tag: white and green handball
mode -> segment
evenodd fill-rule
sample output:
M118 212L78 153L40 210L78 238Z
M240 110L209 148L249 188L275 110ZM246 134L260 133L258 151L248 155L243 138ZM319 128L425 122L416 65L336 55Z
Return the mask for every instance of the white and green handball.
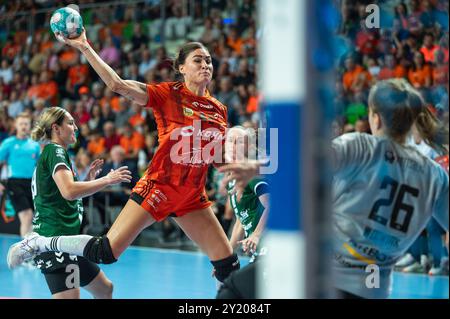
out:
M55 35L58 33L62 35L63 37L71 39L78 37L82 33L83 27L83 23L82 18L79 12L69 7L65 7L57 10L52 14L50 21L50 25L51 29Z

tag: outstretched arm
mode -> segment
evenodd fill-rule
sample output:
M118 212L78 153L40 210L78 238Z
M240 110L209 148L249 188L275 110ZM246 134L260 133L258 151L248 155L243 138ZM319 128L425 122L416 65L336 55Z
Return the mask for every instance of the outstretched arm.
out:
M78 49L86 58L89 63L107 86L113 91L141 105L146 105L148 100L147 88L145 83L131 80L123 80L108 64L104 62L87 41L85 30L83 30L82 34L78 37L74 39L68 39L59 34L56 34L57 39L62 42Z
M53 176L53 178L62 196L67 200L74 200L91 195L101 190L107 186L117 184L123 182L131 182L131 172L127 170L127 166L120 167L116 170L111 170L106 176L90 181L74 181L72 172L65 166L61 165L56 170Z

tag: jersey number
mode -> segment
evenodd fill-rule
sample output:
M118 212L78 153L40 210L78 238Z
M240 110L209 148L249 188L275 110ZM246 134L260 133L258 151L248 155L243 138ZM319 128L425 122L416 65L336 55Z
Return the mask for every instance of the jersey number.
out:
M385 176L381 185L381 189L385 189L390 185L390 191L389 198L378 199L374 204L370 213L369 218L387 227L388 219L380 215L377 214L381 206L385 206L389 207L394 202L389 223L389 227L405 233L407 233L414 209L414 207L403 202L405 194L409 194L414 197L418 197L419 193L419 190L410 186L403 184L399 185L397 181L388 176ZM400 210L405 212L403 221L399 221Z
M31 186L32 197L33 201L37 194L36 176L36 168L33 173L32 179Z

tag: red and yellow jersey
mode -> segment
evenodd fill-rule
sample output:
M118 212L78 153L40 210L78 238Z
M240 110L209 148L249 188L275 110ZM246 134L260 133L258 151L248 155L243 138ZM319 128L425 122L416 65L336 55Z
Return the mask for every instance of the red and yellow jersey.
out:
M446 171L448 174L449 172L449 156L448 154L446 155L440 156L436 158L435 157L435 161L439 163Z
M154 85L147 85L148 97L148 102L146 106L152 108L157 123L159 146L143 178L158 181L165 184L180 185L191 187L204 186L208 167L215 159L220 159L222 155L222 147L227 125L227 111L225 106L207 93L204 97L195 95L187 89L183 82L165 82Z

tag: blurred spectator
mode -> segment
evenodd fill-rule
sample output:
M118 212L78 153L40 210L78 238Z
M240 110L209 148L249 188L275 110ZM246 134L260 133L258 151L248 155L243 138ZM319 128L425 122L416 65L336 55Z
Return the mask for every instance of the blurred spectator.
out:
M120 53L119 49L115 46L111 37L112 36L107 36L104 42L102 50L99 52L99 56L109 65L113 68L117 68L119 66L120 62Z
M167 39L184 39L188 33L192 23L191 19L184 10L184 7L181 2L174 2L171 6L172 16L167 19L165 25L165 35Z
M435 54L436 52L439 48L439 46L434 43L434 38L433 34L429 33L427 33L424 37L423 41L423 45L420 50L424 57L425 62L429 63L433 63L435 59Z
M384 80L392 78L406 78L407 74L406 70L402 65L398 65L393 55L389 54L390 55L385 55L384 60L384 65L380 70L378 77L378 80Z
M80 100L81 100L85 107L88 112L91 112L93 107L96 103L96 99L91 95L88 86L84 85L78 89L78 95Z
M50 105L56 105L58 101L58 86L56 82L51 78L51 75L49 71L46 70L41 73L38 86L37 87L37 95L38 97L43 99Z
M34 120L37 120L39 117L41 113L46 106L45 101L42 99L39 98L35 100L33 105L34 109L33 113L32 115Z
M139 69L138 64L134 63L131 63L126 69L126 76L128 79L140 82L144 82L145 80L139 73Z
M0 69L0 76L3 80L3 83L8 84L12 81L13 77L13 70L11 66L6 59L2 59L4 60L1 60Z
M26 94L28 101L32 102L36 99L38 98L39 90L38 76L37 74L33 74L31 77L31 84L28 89Z
M258 111L259 98L258 93L254 84L250 84L248 87L248 92L249 96L246 107L246 111L248 114L252 114Z
M75 164L78 176L78 180L83 181L85 180L88 175L91 162L91 158L89 154L90 153L88 153L82 149L77 154L75 158Z
M377 45L377 56L380 57L390 54L395 54L395 53L397 49L396 45L396 41L395 41L391 30L389 29L381 29L380 32L380 38Z
M138 170L141 176L142 175L143 175L146 170L148 166L149 161L153 158L154 153L156 152L157 142L157 135L156 131L145 135L145 147L141 150L140 151L138 155Z
M132 102L132 107L133 113L131 117L129 118L129 122L133 127L142 126L145 124L146 118L146 111L144 108L144 106L134 102Z
M34 43L32 46L31 51L31 58L28 64L28 66L29 70L35 74L40 74L43 70L46 64L47 59L48 55L47 56L44 52L40 52L38 43Z
M346 70L342 78L343 82L343 86L346 93L356 93L368 88L371 78L370 74L361 66L355 63L354 57L349 56L345 61L345 68Z
M87 145L87 150L91 156L95 159L100 158L104 156L106 151L105 140L101 131L97 128L94 129L90 131L90 136L89 141Z
M142 52L142 56L141 61L139 65L139 74L141 77L145 77L145 75L148 71L153 69L156 65L157 64L156 59L152 58L149 48L145 48Z
M108 88L109 87L105 87L104 90L104 95L102 99L100 101L100 105L104 108L105 104L109 104L112 110L116 112L120 111L120 104L125 100L123 99L122 99Z
M254 74L252 70L250 70L247 59L241 59L239 63L238 71L235 73L233 84L237 86L242 85L249 85L253 83L254 83Z
M370 74L372 81L375 81L379 76L380 71L380 67L377 62L374 58L369 58L367 62L367 66L369 74Z
M120 130L124 127L126 123L128 123L130 116L131 118L132 112L130 106L131 102L125 98L123 97L119 97L119 108L116 112L115 121L115 126Z
M91 130L95 130L97 128L102 128L104 123L103 115L101 111L101 107L98 105L94 105L91 110L90 114L90 118L88 122L89 127Z
M82 101L78 100L75 104L75 111L71 114L73 114L73 117L77 126L83 125L84 124L89 122L90 116L89 112L87 111Z
M232 48L235 52L239 54L244 43L242 39L239 35L236 27L231 27L227 39L227 45Z
M103 131L105 143L104 143L106 151L107 152L109 153L113 147L120 144L120 136L116 133L116 129L113 122L108 121L103 124Z
M87 151L89 140L91 136L91 131L87 123L86 123L79 126L79 133L78 135L76 144L77 144L75 148L78 149L82 149L86 151Z
M10 61L12 61L17 56L20 51L20 45L14 41L14 37L12 35L8 35L7 39L1 51L1 56Z
M156 68L159 72L160 71L163 69L172 69L172 64L171 59L168 58L166 49L163 45L162 47L159 47L156 51L156 59L157 61Z
M367 29L365 19L360 21L360 31L357 32L355 43L357 50L363 55L367 55L371 57L375 57L379 39L378 38L377 29Z
M109 104L105 104L101 109L102 115L105 122L108 121L113 122L114 124L116 116L116 115L112 110L110 105Z
M213 22L212 18L209 17L205 18L204 23L202 27L202 33L199 40L202 43L206 46L218 40L219 37L221 32Z
M351 103L346 107L345 112L347 123L354 125L358 120L368 115L367 106L365 102L365 96L363 92L359 92L357 93L351 97Z
M449 95L449 69L448 62L445 62L445 56L443 50L438 50L440 51L436 51L435 61L435 65L432 72L432 84L433 82L432 91L432 102L435 107L440 111L448 111Z
M18 95L17 91L13 90L10 95L9 101L8 112L9 117L14 118L18 117L16 116L18 115L24 111L24 107L25 107L23 102Z
M125 153L125 158L135 160L137 165L138 154L141 149L143 149L145 144L143 135L133 128L133 127L130 123L126 123L123 128L123 132L120 138L120 146L124 149Z
M133 34L131 38L132 47L132 51L135 51L139 49L144 46L147 46L149 42L149 39L147 35L143 34L141 26L139 23L136 23L133 28Z
M232 83L230 77L223 77L220 79L219 90L216 94L217 99L221 101L225 105L227 106L227 110L228 116L227 116L230 127L237 125L239 120L237 110L239 108L240 102L239 98L237 94L233 89Z
M418 51L414 55L413 65L409 71L408 76L409 81L416 89L427 88L431 86L431 69L429 65L425 62L424 57L422 53Z
M73 65L69 67L68 72L66 84L66 91L74 97L76 97L77 91L80 87L87 84L88 77L89 73L89 68L87 64L81 63L78 53L76 58L77 62Z
M116 169L122 166L128 166L128 169L131 173L132 178L130 183L123 183L112 186L106 189L102 192L99 192L94 195L94 200L100 214L101 223L105 226L104 233L108 230L109 226L106 219L106 209L111 208L106 206L106 197L108 197L109 205L112 206L118 206L123 207L126 203L131 193L131 190L139 179L139 176L137 171L136 164L132 161L128 161L125 157L125 152L121 146L116 145L110 150L109 159L104 165L99 177L106 176L112 169Z

